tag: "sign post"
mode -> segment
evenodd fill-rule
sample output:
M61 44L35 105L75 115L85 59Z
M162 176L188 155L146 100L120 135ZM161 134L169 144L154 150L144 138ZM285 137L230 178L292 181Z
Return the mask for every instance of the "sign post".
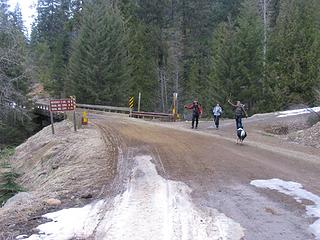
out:
M130 113L129 115L131 118L132 114L132 113L134 105L134 98L132 95L129 99L129 103Z
M54 100L50 100L50 115L52 127L52 134L56 133L54 132L53 115L54 112L61 112L70 111L74 111L74 128L76 132L75 115L75 101L72 97L72 99L64 99Z
M176 121L178 112L177 111L177 103L178 93L174 92L176 93L173 93L173 107L172 114L173 112L174 121Z
M77 131L76 122L76 100L74 96L70 96L70 98L73 102L74 106L73 115L74 131L76 132Z
M54 135L55 134L54 127L53 114L52 110L51 112L51 106L50 109L50 116L51 122L52 134Z
M141 98L141 92L139 92L138 105L138 112L140 112Z

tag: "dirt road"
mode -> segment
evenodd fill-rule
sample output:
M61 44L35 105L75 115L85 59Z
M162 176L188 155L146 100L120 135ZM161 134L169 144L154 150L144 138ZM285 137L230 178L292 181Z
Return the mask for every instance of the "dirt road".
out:
M119 184L133 179L138 180L133 175L133 169L138 165L132 160L139 156L149 156L158 173L163 179L181 182L187 185L191 190L191 200L197 208L204 212L215 209L242 226L245 240L315 239L315 236L311 234L310 227L317 219L306 215L306 206L312 205L310 201L304 200L297 202L292 196L288 196L277 191L258 188L249 183L254 180L275 178L302 184L305 190L320 196L320 154L319 150L281 141L280 139L272 136L261 134L260 121L252 119L247 121L248 140L242 145L237 145L233 133L233 121L222 122L221 129L217 130L210 128L211 123L200 123L200 127L197 131L189 129L189 123L172 123L168 124L147 122L142 120L131 119L117 115L97 115L91 114L89 118L120 151L116 166L118 166L118 173L113 185L114 193L124 192L129 184ZM139 198L133 201L139 202Z

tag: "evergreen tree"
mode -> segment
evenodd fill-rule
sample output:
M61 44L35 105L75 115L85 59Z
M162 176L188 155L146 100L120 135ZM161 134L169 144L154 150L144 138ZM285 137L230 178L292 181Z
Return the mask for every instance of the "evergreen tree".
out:
M30 133L28 129L24 128L30 123L26 110L21 106L25 106L27 103L25 95L27 93L29 81L28 73L26 69L26 40L24 34L12 19L15 17L14 13L8 12L6 1L1 1L0 8L0 145L15 144L20 143Z
M142 94L142 103L141 108L146 111L162 110L166 111L165 90L167 87L166 79L167 57L167 47L164 38L163 29L166 22L165 17L166 1L150 1L142 0L138 1L126 0L122 0L120 6L124 18L129 19L129 20L126 24L126 28L128 36L128 59L130 75L130 95L137 96L140 91Z
M213 37L213 62L210 77L210 90L213 99L219 102L225 102L229 98L240 100L246 103L252 112L256 112L259 104L262 99L263 73L263 29L262 22L259 16L256 2L251 0L246 0L242 5L238 16L233 24L231 20L225 23L221 23L217 29Z
M24 26L22 15L21 9L19 4L17 4L15 8L13 13L12 14L12 19L14 26L16 26L20 32L25 32L26 30Z
M298 103L313 104L315 101L315 94L314 89L318 87L320 82L319 71L320 44L319 11L319 2L315 0L303 1L294 0L292 1L281 1L280 11L276 26L272 34L270 51L268 56L269 60L269 72L267 85L269 96L277 104L277 108L287 107L288 105Z
M215 32L213 36L212 49L212 65L210 74L209 79L210 79L209 90L209 98L213 104L217 102L221 103L225 103L231 95L234 96L237 94L237 90L233 86L233 81L235 78L237 73L235 69L236 64L235 59L236 52L235 51L235 28L234 24L230 18L229 21L220 23ZM230 114L227 109L227 114Z
M69 66L69 81L67 85L68 89L68 93L76 95L78 101L95 104L116 105L123 105L127 103L127 90L128 86L127 81L128 77L127 70L127 61L125 45L125 37L124 24L119 13L118 9L109 7L103 1L93 4L88 4L85 8L81 27L78 38L75 43Z
M261 101L263 92L262 90L263 82L263 61L264 63L263 54L263 26L262 21L259 15L256 1L252 0L245 0L242 5L239 16L236 21L236 36L234 50L236 54L235 57L235 77L233 81L233 85L234 93L233 97L244 102L248 105L249 111L254 112L258 111L258 103Z
M53 94L51 95L59 96L63 95L63 91L65 72L65 68L69 60L70 44L70 35L66 27L69 21L71 21L70 14L71 0L39 0L37 7L37 17L36 22L32 30L31 39L31 44L33 47L35 65L37 66L37 75L40 81L42 81L47 89ZM41 58L43 54L49 57L45 58ZM40 59L48 61L45 62L39 61ZM42 52L46 49L46 53ZM43 79L44 75L46 79Z

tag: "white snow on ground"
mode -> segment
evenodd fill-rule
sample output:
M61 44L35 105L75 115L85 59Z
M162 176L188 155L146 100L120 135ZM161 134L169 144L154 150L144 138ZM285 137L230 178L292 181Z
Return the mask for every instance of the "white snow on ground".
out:
M155 165L151 162L151 156L140 156L135 158L137 165L133 171L132 177L128 185L128 189L123 195L118 197L115 201L115 208L107 212L104 218L97 229L96 236L97 239L114 240L143 240L147 239L156 240L192 240L214 240L240 239L244 236L243 231L240 225L216 210L211 209L211 213L204 212L197 208L192 202L190 196L191 190L186 184L167 180L158 175Z
M134 158L136 164L129 179L126 191L115 198L113 206L109 209L105 209L107 205L102 201L79 208L66 209L61 211L44 215L46 217L55 221L43 224L38 227L42 234L33 235L27 240L45 240L79 238L84 239L94 233L94 239L101 240L143 240L147 239L154 240L220 240L240 240L244 235L242 227L237 223L223 214L214 209L201 210L195 206L190 197L191 189L184 183L167 180L158 175L155 165L151 162L152 158L149 156L138 156Z
M49 219L53 221L41 225L37 227L40 233L39 236L35 234L25 239L31 240L61 240L75 238L75 237L84 239L89 237L93 232L97 225L99 221L99 213L103 207L104 201L101 200L93 204L90 204L84 207L80 208L76 208L64 209L60 211L46 214L42 216ZM17 239L24 239L26 238L18 238L18 235Z
M253 180L250 184L255 186L259 188L266 188L279 191L280 192L293 197L297 202L301 203L303 199L308 200L314 203L314 205L310 205L306 206L307 214L311 217L319 218L310 226L310 231L315 235L317 240L320 240L320 197L314 194L303 189L302 185L296 182L288 181L284 181L280 179L271 179L269 180Z
M308 113L313 112L318 112L320 111L320 107L316 107L312 108L309 108L293 110L284 111L277 113L280 115L276 116L281 118L284 117L299 115Z

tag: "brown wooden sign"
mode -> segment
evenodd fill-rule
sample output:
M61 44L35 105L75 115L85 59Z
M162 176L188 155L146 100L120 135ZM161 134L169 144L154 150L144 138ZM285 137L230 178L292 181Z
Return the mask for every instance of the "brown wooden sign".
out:
M75 109L75 103L73 99L61 99L57 100L50 100L50 111L53 112L59 112L70 111L74 111Z

